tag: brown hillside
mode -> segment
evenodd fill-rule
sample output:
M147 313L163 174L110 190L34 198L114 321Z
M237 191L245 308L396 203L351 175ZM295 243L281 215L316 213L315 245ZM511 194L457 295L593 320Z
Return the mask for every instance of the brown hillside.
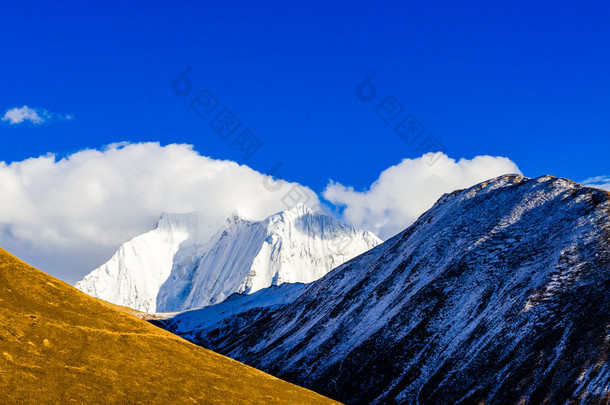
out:
M0 248L0 391L2 403L182 403L284 403L295 404L334 403L329 399L192 344L99 300L90 297L61 281L33 268Z

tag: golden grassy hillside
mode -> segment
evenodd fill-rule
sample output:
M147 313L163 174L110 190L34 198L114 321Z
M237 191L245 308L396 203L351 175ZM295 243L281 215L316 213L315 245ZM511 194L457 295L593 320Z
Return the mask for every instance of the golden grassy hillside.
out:
M0 403L124 403L129 404L174 403L178 404L199 403L283 403L296 404L333 403L329 399L187 342L107 303L90 297L61 281L33 268L0 248Z

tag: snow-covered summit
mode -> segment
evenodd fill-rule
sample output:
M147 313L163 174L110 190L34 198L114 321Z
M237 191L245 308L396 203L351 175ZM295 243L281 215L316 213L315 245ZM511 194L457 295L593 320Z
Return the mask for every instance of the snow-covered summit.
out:
M142 311L154 311L156 306L156 298L159 288L169 276L176 261L180 261L202 248L209 242L215 231L212 227L207 226L203 217L197 213L177 214L163 213L154 229L123 244L108 262L90 273L80 281L76 283L75 287L94 297Z
M300 203L291 209L273 215L261 222L245 218L235 211L220 229L211 228L199 214L163 214L155 229L124 244L109 261L77 283L76 287L91 295L111 302L147 312L176 311L199 307L221 302L233 293L251 293L266 287L286 282L307 283L318 279L340 264L378 245L381 241L372 233L354 228L328 216L313 211Z
M163 213L154 228L166 232L179 231L194 231L200 228L204 222L203 217L199 214L194 212L192 213L179 214L175 213Z
M215 236L207 253L196 257L189 263L182 264L178 270L173 272L159 291L157 311L176 311L201 307L220 302L235 292L249 294L269 286L285 283L306 283L317 280L342 263L378 245L381 241L372 233L354 228L328 216L313 211L304 205L300 204L290 209L271 216L263 221L252 221L235 214L228 219L224 229Z

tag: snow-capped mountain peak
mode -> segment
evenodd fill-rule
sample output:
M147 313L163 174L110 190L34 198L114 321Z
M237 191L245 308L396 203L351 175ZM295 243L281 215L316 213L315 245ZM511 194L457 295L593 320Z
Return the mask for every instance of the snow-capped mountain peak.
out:
M221 228L213 231L199 214L163 214L154 230L133 239L122 246L109 262L92 272L75 286L88 294L145 312L173 311L201 307L220 302L235 292L248 294L269 286L290 282L311 282L323 276L333 268L379 244L380 240L372 233L351 227L333 218L313 211L301 203L290 209L273 215L262 221L248 220L235 211Z
M201 214L194 212L190 213L162 213L154 229L166 233L176 232L201 233L202 231L209 232L209 228L205 226L206 222L204 218Z

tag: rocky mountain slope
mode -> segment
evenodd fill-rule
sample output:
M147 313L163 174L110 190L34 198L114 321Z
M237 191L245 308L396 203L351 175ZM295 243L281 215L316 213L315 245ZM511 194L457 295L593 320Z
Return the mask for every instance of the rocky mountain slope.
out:
M165 320L165 326L236 359L339 400L351 403L464 404L483 403L501 404L548 403L610 404L610 194L601 190L586 188L568 180L549 176L532 179L512 175L504 176L444 196L410 228L374 249L346 263L304 289L303 293L275 306L238 313L199 327L196 320L181 318L184 314Z
M249 325L283 308L298 298L308 288L310 284L296 283L285 283L278 286L272 286L250 294L234 294L221 303L202 308L179 312L148 314L143 313L138 315L143 319L148 320L152 323L179 335L188 340L204 347L216 347L226 339L231 339L234 333L239 333Z
M236 214L227 220L224 228L214 233L207 228L200 217L195 214L164 215L155 229L124 244L109 262L92 272L76 284L77 288L93 296L138 310L149 312L177 311L200 307L221 302L233 293L252 293L269 286L285 283L306 283L319 279L333 268L379 244L380 240L372 233L351 227L333 218L312 211L302 204L272 216L262 221L249 221Z
M175 403L247 403L254 404L267 403L304 404L333 402L319 395L192 344L133 316L123 309L91 297L62 282L35 269L0 248L0 373L0 402L10 404L109 403L128 404Z

